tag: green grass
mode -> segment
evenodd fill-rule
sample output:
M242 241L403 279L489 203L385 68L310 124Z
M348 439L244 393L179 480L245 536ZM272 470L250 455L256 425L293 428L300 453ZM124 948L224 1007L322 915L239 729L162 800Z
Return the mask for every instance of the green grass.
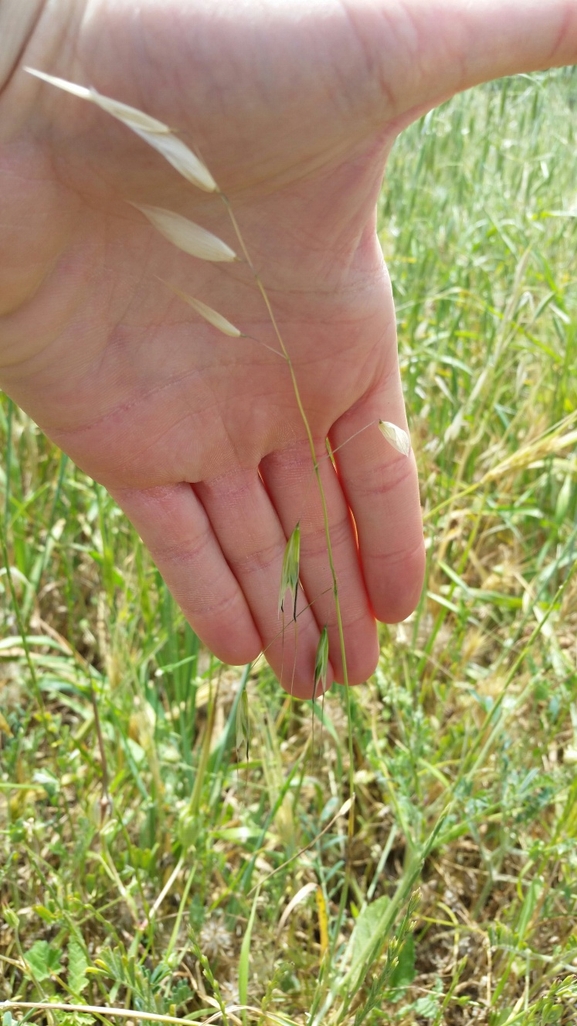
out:
M349 720L342 688L333 688L322 707L288 700L264 663L245 670L223 667L203 649L178 612L142 546L104 490L80 474L7 399L0 405L0 432L6 457L0 475L4 566L0 581L0 998L35 1003L87 1004L164 1015L207 1021L259 1023L539 1026L574 1023L577 1011L577 575L572 576L577 543L577 188L574 183L576 72L562 71L492 85L457 98L407 131L394 148L381 200L382 239L397 298L403 376L421 477L429 559L427 585L419 609L407 624L382 630L382 657L374 679L351 693ZM336 816L349 794L350 735L354 758L355 834L348 842L346 816ZM85 1026L87 1014L54 1010L26 1013L46 1023ZM225 1012L239 997L251 1010Z

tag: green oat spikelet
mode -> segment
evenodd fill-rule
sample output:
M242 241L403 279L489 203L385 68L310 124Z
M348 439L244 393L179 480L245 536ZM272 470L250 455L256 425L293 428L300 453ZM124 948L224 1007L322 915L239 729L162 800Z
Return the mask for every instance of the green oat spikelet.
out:
M313 696L313 702L315 699L320 684L323 694L325 693L327 681L329 645L327 625L325 625L322 630L317 647L315 661Z
M281 581L279 593L279 613L284 611L284 602L287 590L292 595L294 605L293 617L296 621L296 610L298 591L300 555L300 522L298 522L287 542L283 558Z
M379 427L383 435L386 439L397 451L406 456L409 456L411 451L411 442L408 433L401 428L391 422L379 420Z
M244 750L246 759L248 762L250 743L250 726L248 696L246 687L244 687L237 706L236 717L236 748L238 753Z
M133 107L103 95L93 88L87 88L29 67L23 69L43 81L86 101L91 102L117 119L157 151L188 181L203 191L210 192L218 191L218 187L209 171L193 152L176 136L166 124Z

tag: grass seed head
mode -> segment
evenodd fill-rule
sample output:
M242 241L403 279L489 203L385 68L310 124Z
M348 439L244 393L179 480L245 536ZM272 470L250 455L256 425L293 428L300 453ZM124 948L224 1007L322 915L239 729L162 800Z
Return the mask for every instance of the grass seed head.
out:
M225 243L216 236L183 216L162 208L145 204L131 203L134 207L142 212L159 233L179 249L200 259L216 262L229 262L237 259L235 252Z
M212 176L206 167L180 138L172 133L165 135L142 130L130 124L133 131L141 138L160 153L187 181L206 192L217 192L218 187Z
M297 524L287 542L283 558L281 582L279 593L279 613L284 610L284 600L288 590L294 602L296 617L296 600L298 588L299 576L300 552L300 523Z
M379 427L382 433L387 440L397 451L406 456L409 456L411 451L411 442L408 433L401 428L391 422L379 420Z
M235 729L236 727L236 747L239 753L245 750L245 756L248 760L250 741L250 723L248 699L246 687L244 687L237 706Z
M208 305L184 292L171 284L166 283L170 289L204 318L208 322L224 334L230 337L241 337L242 333L228 320Z
M326 690L328 667L328 655L329 651L328 630L326 626L324 626L321 633L317 647L315 663L313 697L313 701L320 687L322 694Z
M103 95L93 88L84 87L55 76L26 67L24 70L38 78L81 99L91 102L120 121L161 154L183 177L203 191L212 192L217 191L217 185L207 168L196 156L171 130L166 124L131 106Z

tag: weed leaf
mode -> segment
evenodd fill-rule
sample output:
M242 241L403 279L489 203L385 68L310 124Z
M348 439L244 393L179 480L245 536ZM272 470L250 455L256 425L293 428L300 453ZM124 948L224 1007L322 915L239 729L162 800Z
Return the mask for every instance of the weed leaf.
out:
M86 973L88 967L88 962L84 951L80 943L72 937L68 945L68 985L70 989L75 996L79 996L89 983Z
M35 980L39 983L49 979L55 973L60 972L60 953L47 942L48 941L40 940L35 942L26 955L26 961L33 975Z
M389 912L390 900L387 895L383 895L363 908L356 921L349 943L347 954L350 959L350 966L345 978L348 991L357 989L377 955L381 944L381 940L389 923Z

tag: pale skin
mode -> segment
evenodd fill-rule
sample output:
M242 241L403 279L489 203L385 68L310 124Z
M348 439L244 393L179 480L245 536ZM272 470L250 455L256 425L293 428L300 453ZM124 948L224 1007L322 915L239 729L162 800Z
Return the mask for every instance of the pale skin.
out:
M13 50L0 61L0 348L0 385L82 469L106 486L137 528L193 628L221 660L248 663L263 649L285 688L300 697L311 696L318 632L329 625L330 679L343 679L321 507L305 431L285 361L255 340L224 338L168 290L161 277L213 306L248 335L275 347L270 319L245 265L205 264L172 248L127 201L167 207L199 222L238 249L223 203L189 185L158 155L106 114L26 75L24 64L97 89L168 122L203 159L232 204L250 253L266 285L295 372L319 455L328 435L338 464L321 459L345 635L349 683L361 683L374 669L378 656L376 621L396 622L414 610L423 582L424 548L415 460L395 452L378 430L379 417L407 428L398 364L392 291L375 232L375 207L388 152L401 128L458 90L501 75L571 63L577 59L577 0L141 0L30 1L31 16L15 24L13 0L0 0L0 31ZM298 520L302 535L298 628L277 610L283 548Z

